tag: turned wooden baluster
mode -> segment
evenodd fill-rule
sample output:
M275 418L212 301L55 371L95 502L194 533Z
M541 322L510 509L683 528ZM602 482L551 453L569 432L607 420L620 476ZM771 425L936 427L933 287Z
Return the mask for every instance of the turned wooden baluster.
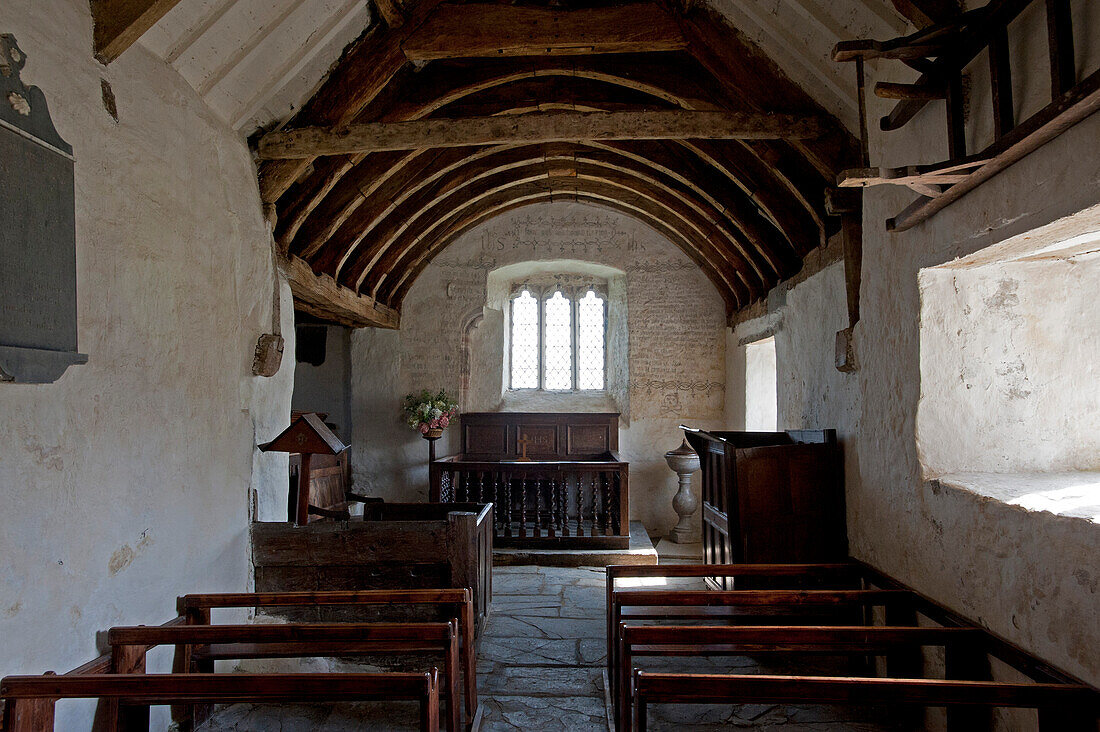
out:
M556 537L558 532L558 507L556 485L555 479L552 476L549 481L549 494L548 537Z
M521 477L520 488L520 518L519 537L526 537L527 517L527 491L526 476Z
M562 525L562 536L566 537L570 537L570 531L568 509L570 482L570 474L567 473L563 475L560 494L560 513Z
M576 491L577 495L580 499L576 505L576 536L584 536L584 473L581 473L581 479L576 482L580 484L580 489Z
M492 481L492 495L494 507L494 520L498 527L496 535L498 536L502 535L505 513L502 509L499 496L500 492L499 475L495 473L491 473Z
M562 536L569 536L569 477L566 473L561 480L561 491L560 495L561 507L561 532Z
M512 537L512 520L513 512L512 489L512 481L510 475L504 473L503 477L507 519L505 527L505 537Z
M610 514L611 518L608 535L617 535L621 533L620 516L621 501L622 495L621 476L617 474L612 474L611 478L613 485L612 491L613 501L613 505Z
M541 490L542 480L536 477L534 485L535 500L534 505L534 519L533 536L538 537L542 536L543 519L542 502L541 498L542 494Z
M601 474L597 472L593 474L593 501L594 501L593 514L592 537L602 533L602 527L603 515L601 512L603 501L603 487L601 478Z

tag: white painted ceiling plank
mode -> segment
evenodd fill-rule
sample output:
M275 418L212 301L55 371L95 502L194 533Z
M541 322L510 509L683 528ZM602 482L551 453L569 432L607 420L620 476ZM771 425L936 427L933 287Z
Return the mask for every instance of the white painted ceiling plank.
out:
M828 12L824 11L815 0L787 0L787 4L799 15L813 22L828 34L833 44L838 41L848 39L848 33L839 21L835 20Z
M220 4L215 5L212 11L198 23L187 29L168 50L165 56L165 62L174 65L187 50L212 27L219 22L234 4L237 0L223 0Z
M743 2L724 3L717 8L728 17L739 14L741 18L733 18L735 26L742 25L746 19L755 25L775 42L772 49L763 49L781 68L794 64L800 66L809 75L791 74L797 80L801 75L803 88L820 102L821 89L811 82L815 80L826 87L848 113L857 110L858 106L855 87L846 88L838 77L840 71L825 52L820 54L812 52L804 41L791 35L774 16L763 17L767 15L755 11L756 3L750 0ZM793 70L785 68L788 74ZM831 50L831 44L825 46Z
M247 58L260 47L269 36L283 25L286 21L306 0L291 0L277 16L260 24L248 39L238 47L234 53L220 64L208 77L204 78L196 90L203 96L220 83Z
M905 34L909 26L905 18L896 11L889 0L848 0L851 2L863 6L873 13L884 25L884 31L899 35Z
M232 119L231 126L235 129L240 129L242 125L252 119L261 109L281 92L292 79L356 17L356 11L363 8L363 0L349 0L345 6L332 15L318 31L311 36L307 44L297 56L291 56L273 73L271 78L249 99L242 105Z

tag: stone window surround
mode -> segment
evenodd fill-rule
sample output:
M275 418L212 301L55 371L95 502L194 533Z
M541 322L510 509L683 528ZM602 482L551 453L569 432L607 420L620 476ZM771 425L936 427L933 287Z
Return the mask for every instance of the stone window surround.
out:
M546 411L619 412L623 426L630 424L630 409L628 352L629 348L627 286L627 272L615 267L586 260L564 259L532 259L504 265L489 272L486 284L486 308L490 311L498 311L502 317L501 341L498 346L503 357L503 366L499 407L506 411ZM605 358L605 389L601 391L563 392L543 392L535 390L509 390L510 358L506 335L510 329L509 297L514 283L526 280L533 282L572 276L606 282L607 328Z
M1039 465L1006 471L970 470L943 471L928 463L921 445L920 417L918 416L918 439L917 452L925 485L936 495L951 488L1037 516L1052 515L1060 519L1083 522L1095 531L1100 524L1100 470L1094 465L1086 465L1077 470ZM1100 207L1096 207L991 245L962 258L927 268L931 270L965 270L995 265L1061 260L1085 263L1089 266L1100 266ZM925 374L922 369L922 402L925 396ZM1018 445L1018 450L1027 450L1027 445ZM922 310L925 295L922 289Z

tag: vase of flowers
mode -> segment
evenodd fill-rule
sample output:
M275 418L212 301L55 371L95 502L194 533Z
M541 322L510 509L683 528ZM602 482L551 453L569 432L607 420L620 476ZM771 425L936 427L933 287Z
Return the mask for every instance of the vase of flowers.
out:
M458 413L458 405L441 389L436 394L425 389L418 393L407 394L403 403L403 411L406 423L429 442L429 458L434 461L434 442L442 436L444 430Z

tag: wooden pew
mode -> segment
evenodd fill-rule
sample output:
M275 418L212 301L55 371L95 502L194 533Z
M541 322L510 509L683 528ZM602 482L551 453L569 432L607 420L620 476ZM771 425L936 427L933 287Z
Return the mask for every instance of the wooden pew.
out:
M865 571L864 567L854 562L817 564L736 564L714 565L610 565L606 567L607 651L608 675L614 694L615 685L617 642L616 633L621 617L621 610L617 613L612 610L616 604L613 597L618 580L637 579L674 579L719 577L753 581L762 580L772 583L783 583L790 587L830 585L839 588L861 587L860 579Z
M636 670L634 674L634 713L638 732L647 730L647 706L656 703L683 704L808 704L868 704L881 703L972 708L976 706L1034 708L1039 710L1039 732L1094 732L1096 728L1096 692L1090 687L1078 684L1020 683L926 679L856 678L802 676L683 674L653 673Z
M364 607L407 608L411 606L436 607L443 611L445 618L456 620L459 632L462 676L466 729L472 732L479 728L483 715L477 694L476 663L475 614L470 591L465 588L424 589L288 592L190 594L177 598L177 611L186 623L193 625L211 625L211 610L221 608L266 608L289 607L295 608ZM213 660L197 659L196 670L212 670Z
M636 658L644 656L684 657L715 656L748 656L802 654L841 656L852 658L889 655L900 647L916 648L941 646L951 660L958 654L970 654L982 649L985 634L979 628L943 627L829 626L636 626L623 623L619 627L618 676L620 681L615 702L618 706L621 730L632 730L633 689L630 682Z
M970 732L991 727L992 707L1037 707L1042 730L1096 730L1099 692L861 562L837 565L687 565L608 568L608 609L609 671L617 728L629 730L635 719L644 730L645 705L655 703L899 703L947 707L948 729ZM804 653L854 657L885 656L887 678L653 673L633 668L636 656L758 655ZM768 589L720 591L617 589L615 582L626 577L712 577L735 577L735 587L754 586ZM763 616L741 616L742 608L761 609L787 621L791 610L846 606L863 608L832 628L806 622L769 627L758 625ZM945 679L925 679L921 651L923 646L943 646ZM989 661L996 658L1032 680L1027 683L992 682ZM673 619L709 620L712 625L653 625ZM884 617L868 612L878 606L885 608ZM922 618L940 627L917 627ZM861 589L820 589L829 585ZM787 585L804 589L779 589ZM873 625L884 618L887 625Z
M442 695L447 701L448 713L446 726L449 732L459 732L461 721L458 686L459 671L457 626L452 623L364 624L194 625L118 627L107 632L112 658L112 674L144 674L147 649L159 645L176 646L178 663L188 669L192 660L212 663L217 660L364 655L386 653L434 652L444 657L445 688ZM127 725L148 727L148 706L130 706L117 713L132 720Z
M618 631L624 620L636 621L699 620L758 623L761 618L774 622L778 616L789 620L793 614L803 618L805 613L823 610L840 610L842 614L830 618L830 624L836 624L848 616L850 625L865 625L873 607L908 606L913 601L906 592L899 590L713 590L687 591L662 590L616 590L612 594L608 612L612 629L608 636L609 680L613 699L619 695L621 683L618 650ZM737 614L746 609L766 611L768 615L747 615Z
M420 703L420 731L438 732L439 689L437 671L423 673L187 674L107 674L12 676L0 679L0 698L5 699L4 732L48 732L54 729L54 703L60 699L93 698L108 699L122 704L153 705L157 704L306 703L350 701L414 700ZM131 732L141 726L127 726L127 717L116 718L110 729Z

